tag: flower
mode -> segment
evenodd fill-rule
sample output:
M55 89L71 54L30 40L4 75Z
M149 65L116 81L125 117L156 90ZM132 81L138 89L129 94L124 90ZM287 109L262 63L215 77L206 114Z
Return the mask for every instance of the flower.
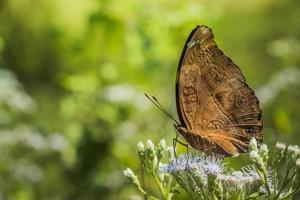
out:
M156 156L155 155L155 147L152 141L151 140L147 140L146 145L146 155L149 159L149 160L153 161L154 160Z
M269 158L268 152L269 152L268 148L266 144L262 144L260 147L259 153L263 160L266 165L267 163L267 162Z
M296 165L300 168L300 160L299 157L296 161Z
M208 157L204 160L203 170L204 168L204 170L207 174L216 175L220 174L224 172L224 164L222 162L221 157L210 156Z
M161 139L163 140L160 140L159 144L159 148L163 151L167 149L167 147L165 139Z
M276 148L281 151L284 151L286 147L287 146L283 143L279 142L277 142L275 146L275 148Z
M300 154L300 150L298 145L289 145L288 147L288 151L294 155L295 157L299 155Z
M262 144L259 151L261 154L268 154L268 149L266 144Z
M137 177L134 173L130 168L128 168L123 171L124 176L128 178L134 185L138 187L140 185L139 181Z
M190 172L202 180L207 180L207 176L210 175L217 176L221 174L225 171L224 163L222 161L221 157L211 156L195 156L193 157L187 154L182 154L176 159L172 160L170 164L162 166L160 169L161 172L171 174L183 172Z
M257 142L255 138L253 137L252 137L249 144L250 150L253 150L251 151L255 150L256 152L257 148Z
M150 140L147 140L146 144L146 148L152 151L154 151L154 146L153 142L149 139Z
M140 140L137 144L137 148L138 152L143 152L145 150L145 146L143 142L141 141Z
M256 151L250 151L250 152L249 156L251 160L257 161L258 160L260 156L259 155Z
M255 163L258 167L259 169L263 171L265 170L265 165L263 164L265 164L262 158L258 153L259 152L252 150L254 151L250 151L249 157L251 161Z
M233 172L229 175L225 175L220 177L221 180L225 181L230 184L236 186L240 185L253 184L258 183L256 182L260 180L260 178L256 171L255 170L254 166L246 166L248 167L244 167L241 171L231 171Z

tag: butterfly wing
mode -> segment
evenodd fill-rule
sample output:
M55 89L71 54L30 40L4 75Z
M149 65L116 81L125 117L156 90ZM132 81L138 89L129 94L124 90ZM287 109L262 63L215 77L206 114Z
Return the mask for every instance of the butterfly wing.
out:
M245 82L245 80L238 66L219 49L214 40L212 30L205 26L197 26L190 35L186 43L182 53L177 72L176 85L176 99L178 115L182 125L187 131L184 136L188 143L193 147L200 150L207 149L210 151L226 155L234 155L238 153L247 151L249 140L255 136L259 143L262 141L262 128L261 111L258 100L253 91Z

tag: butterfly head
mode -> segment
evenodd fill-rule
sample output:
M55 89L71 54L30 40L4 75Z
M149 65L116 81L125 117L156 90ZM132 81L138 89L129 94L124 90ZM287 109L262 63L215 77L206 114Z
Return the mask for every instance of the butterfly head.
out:
M187 129L181 125L175 124L174 123L175 130L180 134L183 136L190 134L189 133Z

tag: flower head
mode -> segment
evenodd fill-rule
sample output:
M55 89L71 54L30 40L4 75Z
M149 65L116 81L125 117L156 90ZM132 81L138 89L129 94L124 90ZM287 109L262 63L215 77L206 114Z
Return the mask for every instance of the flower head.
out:
M259 159L260 156L259 155L256 151L250 151L249 158L250 156L250 159L255 161Z
M292 153L292 156L295 157L299 156L300 154L300 150L298 145L289 145L288 148L288 152Z
M225 170L224 164L222 161L221 157L211 156L195 156L193 157L189 155L185 154L181 154L177 159L172 160L170 164L163 166L161 169L162 172L171 174L183 172L191 172L196 176L202 180L206 180L208 175L218 176L224 172Z
M204 158L204 163L203 168L204 170L207 174L216 175L220 174L224 172L224 163L223 165L221 157L210 156L205 159Z
M269 154L268 156L269 151L267 145L266 144L262 144L260 147L259 153L263 160L266 165L268 160L269 158Z
M141 141L140 140L137 144L137 148L138 152L143 152L145 150L145 146L143 142Z
M154 151L154 145L152 141L153 140L148 139L150 140L147 140L146 144L146 148L152 151Z
M300 159L299 157L296 161L296 166L300 168Z
M257 142L255 138L253 136L250 141L250 142L249 146L251 151L257 151Z
M135 186L139 186L140 185L139 181L137 177L134 173L130 168L128 168L123 171L124 176L128 178Z
M159 148L162 150L168 149L167 148L167 147L165 139L161 139L163 140L160 140L159 144Z
M277 142L275 146L275 148L281 151L284 151L286 147L287 146L283 143L279 142Z
M223 176L222 175L221 180L225 181L230 184L236 186L240 185L240 186L252 184L258 183L256 182L260 180L260 178L255 169L254 166L249 166L244 168L240 171L231 171L233 172L229 175Z

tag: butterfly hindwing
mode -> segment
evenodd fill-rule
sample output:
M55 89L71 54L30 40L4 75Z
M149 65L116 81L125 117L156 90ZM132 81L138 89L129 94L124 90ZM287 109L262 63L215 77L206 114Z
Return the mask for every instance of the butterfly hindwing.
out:
M247 147L251 137L256 137L260 143L262 140L262 128L261 111L258 100L253 91L245 82L245 80L238 66L219 49L214 40L212 30L204 26L198 26L192 32L189 37L184 48L178 67L176 85L176 99L178 115L182 125L186 130L183 135L189 144L193 147L200 150L206 149L210 152L228 155L234 155L238 153L247 151Z

